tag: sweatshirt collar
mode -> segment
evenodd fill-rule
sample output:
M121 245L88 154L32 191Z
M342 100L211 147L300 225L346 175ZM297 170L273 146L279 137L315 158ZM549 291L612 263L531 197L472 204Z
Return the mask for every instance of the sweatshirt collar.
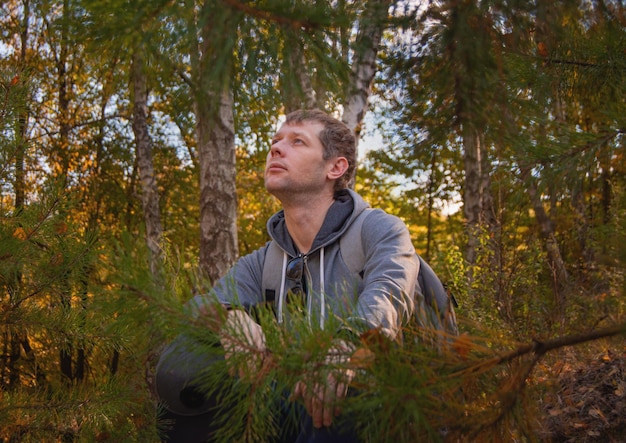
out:
M314 251L331 243L339 237L357 215L369 206L360 196L353 191L348 189L344 189L336 192L334 198L335 200L329 209L322 225L314 240L309 254ZM271 217L267 223L267 229L270 236L283 250L293 257L299 254L288 232L285 221L284 211L280 210Z

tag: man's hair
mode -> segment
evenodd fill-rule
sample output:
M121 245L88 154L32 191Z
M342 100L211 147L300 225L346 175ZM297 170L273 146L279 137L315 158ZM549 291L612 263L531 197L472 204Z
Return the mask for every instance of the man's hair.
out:
M347 188L350 186L355 174L356 164L356 139L353 131L343 122L335 118L320 110L300 110L289 113L286 118L285 124L292 125L296 125L305 122L314 122L321 123L324 127L319 134L319 138L324 150L323 155L324 161L335 157L345 157L348 162L348 168L344 174L335 182L335 191Z

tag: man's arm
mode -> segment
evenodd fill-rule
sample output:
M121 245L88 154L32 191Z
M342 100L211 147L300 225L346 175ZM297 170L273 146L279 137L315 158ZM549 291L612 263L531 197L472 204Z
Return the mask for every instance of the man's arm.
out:
M407 227L399 218L381 211L372 211L363 222L361 237L365 259L363 270L363 278L364 288L359 297L355 316L348 319L348 325L356 325L356 334L364 330L378 328L386 335L393 338L413 314L415 306L414 295L419 267L418 259Z
M231 373L241 378L245 378L256 372L262 363L266 351L265 336L261 327L248 313L249 309L257 305L263 301L261 294L261 284L262 268L265 255L265 247L241 258L228 272L224 277L218 280L210 292L206 294L197 295L187 303L193 316L199 318L206 317L219 320L219 337L225 353L225 358L232 363Z
M255 306L264 301L261 288L262 273L267 245L247 255L240 258L227 274L218 280L209 293L195 295L187 304L195 315L201 315L207 311L207 307L217 303L229 307L236 307L249 308Z

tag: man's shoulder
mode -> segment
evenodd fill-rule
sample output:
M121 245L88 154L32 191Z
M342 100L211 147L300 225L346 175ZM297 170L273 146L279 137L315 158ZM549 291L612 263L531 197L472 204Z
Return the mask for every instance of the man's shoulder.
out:
M266 243L257 249L239 258L233 267L233 270L239 275L242 273L254 274L259 273L262 269L265 258L270 247L274 245L275 242L271 241L267 241Z
M404 222L397 216L387 212L379 208L370 208L372 207L366 209L358 216L362 218L363 229L373 229L377 230L382 229L387 229L393 226L406 226Z
M350 226L344 232L340 242L343 248L347 248L353 251L357 249L367 248L389 241L385 239L395 237L408 239L403 241L410 241L410 237L406 224L398 217L379 208L371 208L367 207L354 217Z

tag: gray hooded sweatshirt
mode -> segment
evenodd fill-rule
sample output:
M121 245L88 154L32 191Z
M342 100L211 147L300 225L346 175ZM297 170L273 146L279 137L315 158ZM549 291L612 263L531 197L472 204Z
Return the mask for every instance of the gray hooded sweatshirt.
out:
M329 209L322 226L315 238L310 251L303 255L297 249L287 230L283 210L275 214L267 222L267 229L271 238L282 249L283 260L268 271L278 273L273 280L283 283L274 288L269 288L276 300L278 321L283 323L289 285L294 283L285 278L287 262L300 255L304 261L303 283L306 288L306 306L311 322L323 328L331 317L355 332L378 328L389 337L395 337L403 323L412 316L414 309L414 294L419 266L407 227L399 218L379 210L371 211L363 221L361 233L365 262L361 271L357 273L350 270L342 258L351 251L341 249L340 239L359 214L370 206L358 194L347 189L336 193L334 202ZM226 275L214 285L213 294L221 304L230 305L254 306L267 301L262 287L264 262L270 241L263 247L241 258ZM210 295L195 296L194 302L201 304L209 300Z

